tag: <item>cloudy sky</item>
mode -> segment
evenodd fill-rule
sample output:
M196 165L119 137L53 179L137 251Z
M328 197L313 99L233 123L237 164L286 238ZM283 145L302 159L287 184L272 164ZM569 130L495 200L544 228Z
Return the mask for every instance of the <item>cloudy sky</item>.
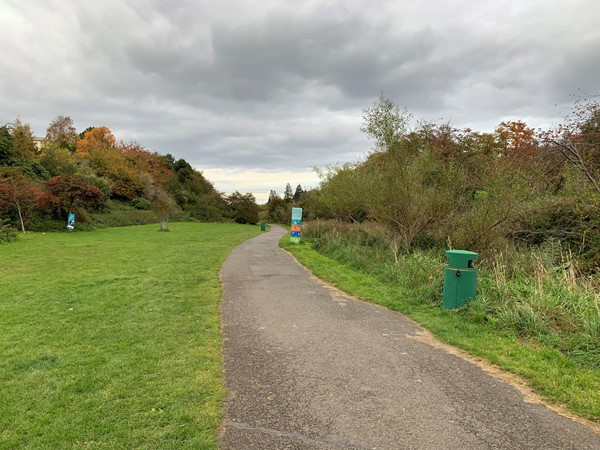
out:
M377 101L380 91L418 117L488 132L503 119L523 120L532 126L544 127L558 122L578 89L591 93L600 90L600 3L596 0L467 0L391 1L181 0L91 1L77 0L0 0L0 122L11 122L19 115L40 136L56 115L71 115L79 131L91 126L107 125L120 140L134 139L148 149L184 158L209 178L219 190L252 192L264 202L270 188L282 192L285 184L315 186L319 183L310 167L358 160L370 150L372 144L360 133L362 110Z

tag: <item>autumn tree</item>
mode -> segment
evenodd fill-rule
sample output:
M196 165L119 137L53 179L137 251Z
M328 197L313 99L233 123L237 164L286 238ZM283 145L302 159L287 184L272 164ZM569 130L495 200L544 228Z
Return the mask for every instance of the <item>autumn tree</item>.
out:
M536 155L538 148L538 144L535 130L529 127L523 121L504 121L499 124L495 130L498 137L501 152L500 157L507 163L518 167L525 168L530 164Z
M144 172L150 174L152 178L158 185L165 186L175 175L171 167L165 158L157 152L151 152L143 148L136 142L133 141L128 143L120 142L116 145L121 151L125 158L131 166L135 167L138 172L142 173Z
M77 143L79 137L73 123L73 120L68 116L59 115L51 122L47 129L46 136L46 140L50 143L55 145L60 148L64 148L71 151L75 151Z
M139 177L139 173L136 169L126 158L121 148L116 145L116 141L114 136L108 127L103 126L90 129L84 134L83 138L78 141L77 146L77 155L87 161L91 169L93 169L98 176L105 177L111 180L111 197L123 200L131 200L141 195L143 191L143 184Z
M91 128L85 132L82 138L77 141L76 151L79 156L85 159L96 156L93 154L99 154L114 148L116 140L110 129L105 126Z
M104 199L102 192L98 187L82 178L74 176L61 175L50 179L44 184L47 192L60 199L63 210L66 213L72 212L74 206L78 205L92 209L96 209L103 205Z
M25 223L35 205L38 192L36 185L16 168L3 168L0 172L0 211L9 211L13 208L18 217L21 227L22 232L25 233Z

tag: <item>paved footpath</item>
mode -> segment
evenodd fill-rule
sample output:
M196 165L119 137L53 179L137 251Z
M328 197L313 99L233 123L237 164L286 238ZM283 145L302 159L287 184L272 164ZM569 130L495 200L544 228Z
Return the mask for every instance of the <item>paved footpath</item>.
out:
M468 361L420 339L421 328L397 312L356 300L320 283L276 245L285 230L274 225L271 231L245 242L233 251L222 269L223 294L222 311L224 338L225 381L230 393L220 439L220 448L242 450L301 449L600 449L600 436L586 427L553 412L541 404L526 402L520 391Z

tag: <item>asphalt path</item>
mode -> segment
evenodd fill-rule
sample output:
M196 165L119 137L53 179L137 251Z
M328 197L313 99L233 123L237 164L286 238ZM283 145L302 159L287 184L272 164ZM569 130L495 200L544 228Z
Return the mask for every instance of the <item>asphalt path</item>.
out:
M241 450L306 449L600 449L600 436L587 427L552 411L542 404L529 401L516 387L423 337L427 334L417 325L399 313L355 299L321 283L276 244L286 230L274 225L271 230L236 247L222 268L223 298L221 303L224 339L225 382L230 394L226 403L226 416L220 433L220 448Z

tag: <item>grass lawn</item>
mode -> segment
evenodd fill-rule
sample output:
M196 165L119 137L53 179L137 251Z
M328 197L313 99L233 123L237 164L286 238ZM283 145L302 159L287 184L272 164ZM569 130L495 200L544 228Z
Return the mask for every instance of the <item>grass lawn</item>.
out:
M429 330L440 340L456 347L461 348L527 380L530 387L551 403L562 406L574 413L600 424L600 368L582 367L558 351L535 342L528 342L509 335L503 334L492 327L470 321L457 312L443 310L439 304L432 302L428 296L431 289L420 289L424 282L414 279L415 273L406 273L398 283L383 283L375 277L345 265L334 259L319 253L306 243L295 245L291 244L287 235L280 242L281 246L292 254L318 277L355 296L404 313Z
M90 232L31 234L20 236L16 243L0 245L0 449L195 449L216 448L216 429L221 418L221 403L223 398L219 304L221 292L218 271L231 249L244 240L260 233L259 226L172 223L170 232L158 232L158 225L107 229Z

